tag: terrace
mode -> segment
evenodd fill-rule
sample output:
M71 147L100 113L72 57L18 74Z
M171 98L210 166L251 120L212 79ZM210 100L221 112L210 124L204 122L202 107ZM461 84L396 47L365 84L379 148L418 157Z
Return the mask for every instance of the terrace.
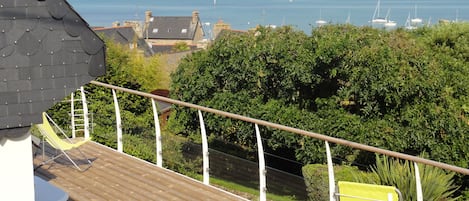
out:
M59 161L40 168L34 173L66 191L72 200L200 200L245 200L246 198L231 193L213 186L210 182L210 176L214 168L209 161L213 159L212 151L209 158L209 150L204 127L202 112L218 115L251 123L255 125L258 142L258 168L256 176L258 176L259 200L266 200L266 194L269 190L267 183L275 179L266 179L268 174L274 174L271 170L267 171L258 126L265 126L315 138L326 142L325 150L328 154L329 175L332 180L330 188L335 190L335 184L329 150L329 143L333 143L402 159L417 163L429 165L463 174L469 175L469 169L459 167L421 158L352 142L302 130L230 113L142 92L110 85L92 80L92 84L111 89L114 96L114 103L118 105L116 93L129 93L151 99L153 103L159 101L186 107L198 110L201 124L203 169L203 179L199 181L161 167L165 158L161 154L161 133L157 119L158 115L155 115L155 128L157 160L156 164L141 160L123 153L122 148L122 131L119 131L121 119L116 118L117 142L116 150L94 142L83 145L83 150L93 161L93 167L83 172L78 171L63 161ZM35 166L39 163L39 157L35 157ZM334 190L332 192L331 200L335 197ZM154 106L153 113L158 114ZM119 110L117 105L116 111L118 115Z

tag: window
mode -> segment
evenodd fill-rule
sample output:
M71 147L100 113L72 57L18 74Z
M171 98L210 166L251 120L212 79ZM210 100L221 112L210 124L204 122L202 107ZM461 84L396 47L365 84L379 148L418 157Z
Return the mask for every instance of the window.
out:
M151 31L154 33L158 33L158 28L155 28Z
M184 34L187 33L187 29L182 29L181 32L182 33Z

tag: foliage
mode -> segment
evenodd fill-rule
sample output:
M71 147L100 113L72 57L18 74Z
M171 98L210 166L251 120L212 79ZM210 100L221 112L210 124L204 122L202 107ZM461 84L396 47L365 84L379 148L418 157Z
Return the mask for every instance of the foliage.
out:
M390 31L347 25L332 25L314 29L310 37L287 26L277 29L261 28L245 34L225 34L206 51L200 51L183 60L176 72L172 74L171 97L184 101L316 132L357 142L401 152L415 154L426 151L432 159L466 167L469 162L469 149L462 140L455 141L456 138L466 139L469 127L467 118L468 90L468 61L469 49L464 41L469 37L469 26L465 24L442 25L411 32L401 29ZM322 142L264 128L264 134L269 141L270 148L288 147L297 150L297 159L306 163L324 162ZM206 120L208 133L250 148L255 146L252 125L247 124L207 114ZM171 118L170 125L173 131L189 137L198 127L194 111L176 108L176 115ZM332 151L337 156L358 159L360 153L336 145Z
M416 190L415 167L411 162L406 161L402 162L398 160L392 159L385 156L379 157L377 154L376 159L376 165L372 167L372 175L370 176L362 177L363 173L356 176L356 180L363 183L369 183L393 186L397 187L401 192L404 200L417 200ZM456 200L459 198L452 198L452 194L459 188L453 183L454 173L447 173L443 170L432 166L418 165L421 181L423 200L443 200L447 201L452 200Z
M415 155L422 152L428 152L428 158L462 167L469 167L469 148L466 144L469 131L468 107L469 75L469 23L452 23L410 31L399 29L388 31L348 25L329 25L314 29L309 36L290 27L273 29L262 27L244 34L225 34L206 50L195 53L184 59L172 75L171 94L175 99L298 128L369 145ZM305 163L323 163L325 159L323 142L317 140L267 128L261 128L263 137L268 140L268 149L286 148L295 150L297 160ZM251 149L256 148L253 125L209 114L204 117L208 134ZM198 124L195 111L175 107L175 115L170 118L169 129L184 136L197 136ZM331 146L335 158L345 158L350 162L375 163L369 154L341 146Z
M172 51L177 52L189 51L190 49L190 48L186 42L178 42L173 46Z
M328 172L327 165L319 164L311 164L309 165L303 166L302 170L308 194L308 200L317 201L329 201L329 193ZM360 174L358 168L351 166L344 165L342 166L334 166L334 173L335 181L355 181L353 175Z

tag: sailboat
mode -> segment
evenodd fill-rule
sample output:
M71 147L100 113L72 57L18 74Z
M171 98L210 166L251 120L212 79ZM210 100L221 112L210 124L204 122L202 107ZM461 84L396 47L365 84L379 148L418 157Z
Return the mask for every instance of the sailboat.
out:
M378 0L378 2L374 12L373 17L371 22L374 24L383 24L387 22L386 18L380 17L380 0Z
M418 27L413 26L411 22L410 13L409 11L409 14L405 24L405 29L409 30L413 30L417 28Z
M396 26L398 24L394 21L392 21L388 18L390 18L390 9L388 9L388 10L385 20L386 18L386 23L385 21L384 26L388 28L392 28Z
M315 22L317 26L321 26L327 24L327 21L323 20L322 17L322 10L320 10L320 19Z
M347 17L347 18L345 22L346 24L350 24L351 22L351 15L350 10Z
M423 20L422 19L417 17L417 5L415 5L414 13L414 17L415 18L411 19L411 23L414 25L416 25L422 23Z

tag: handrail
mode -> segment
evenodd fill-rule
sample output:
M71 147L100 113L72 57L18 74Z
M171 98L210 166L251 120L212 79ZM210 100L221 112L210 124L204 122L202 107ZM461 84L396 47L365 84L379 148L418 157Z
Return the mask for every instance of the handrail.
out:
M147 93L125 88L112 85L96 81L91 81L92 84L129 93L146 97L161 101L195 109L223 116L248 122L269 127L294 133L337 144L348 146L357 149L373 152L397 158L407 160L448 170L467 175L469 175L469 169L443 163L410 155L397 152L375 147L354 142L342 139L320 134L299 129L287 126L265 121L227 112L206 107L172 99Z

